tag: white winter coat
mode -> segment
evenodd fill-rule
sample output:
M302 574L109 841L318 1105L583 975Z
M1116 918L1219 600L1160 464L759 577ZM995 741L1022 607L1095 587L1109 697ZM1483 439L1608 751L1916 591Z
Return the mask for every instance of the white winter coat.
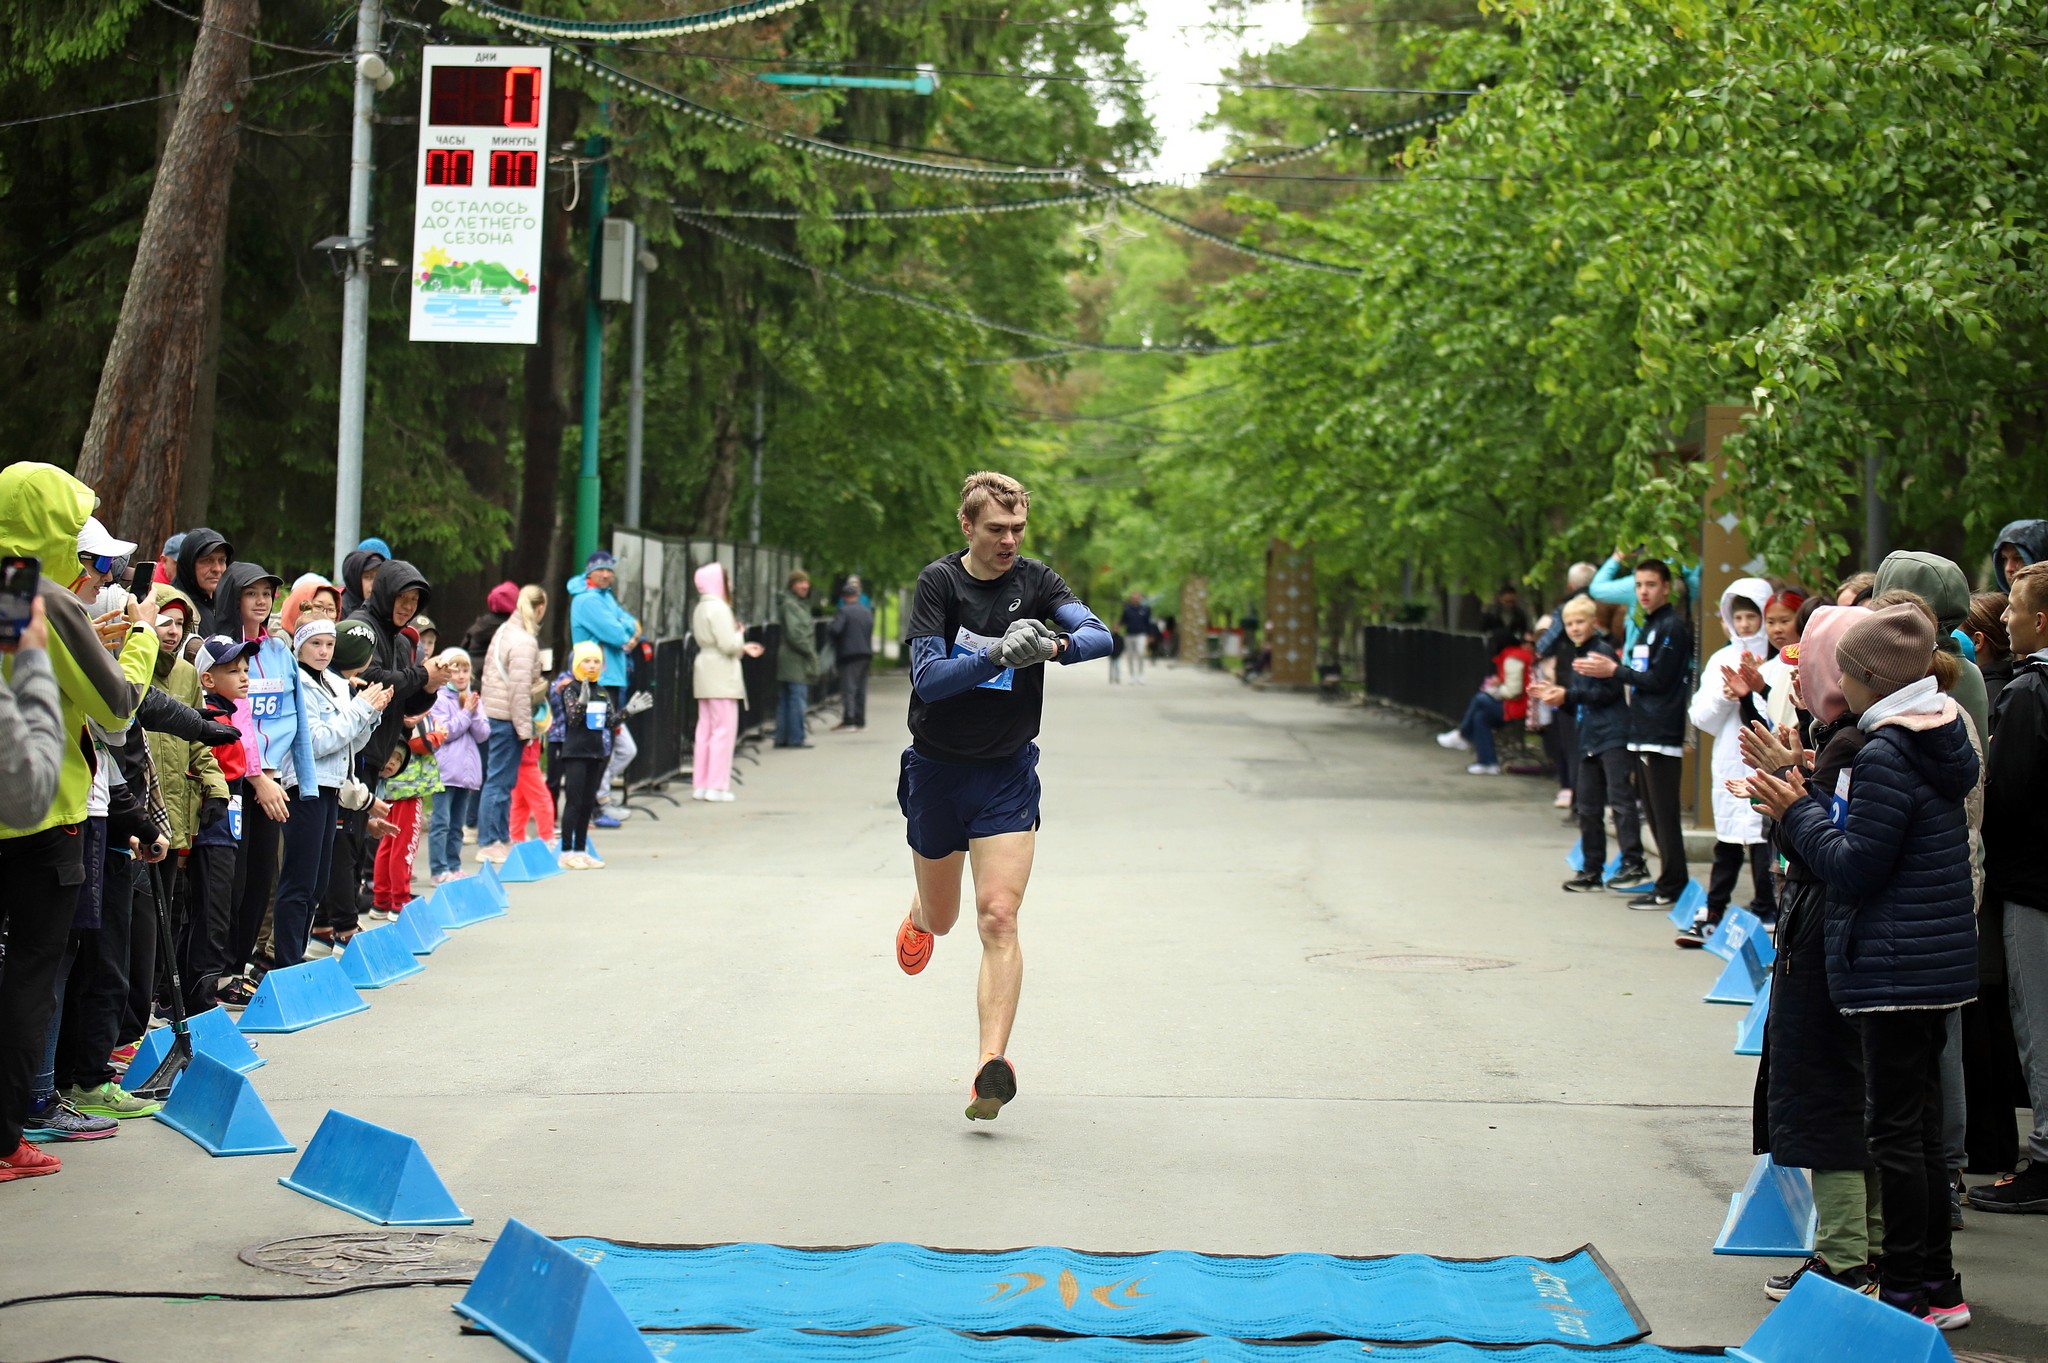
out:
M1742 726L1742 706L1724 695L1723 666L1735 669L1746 651L1761 663L1769 654L1768 641L1761 629L1754 635L1739 638L1734 634L1732 603L1739 599L1754 604L1760 612L1773 593L1769 583L1757 578L1741 578L1730 584L1721 597L1720 617L1731 642L1715 652L1701 668L1699 685L1688 714L1695 727L1712 738L1713 806L1717 841L1739 844L1764 843L1762 814L1747 799L1727 792L1725 781L1746 776L1750 770L1742 758L1739 737ZM1767 709L1766 698L1759 698L1759 708Z

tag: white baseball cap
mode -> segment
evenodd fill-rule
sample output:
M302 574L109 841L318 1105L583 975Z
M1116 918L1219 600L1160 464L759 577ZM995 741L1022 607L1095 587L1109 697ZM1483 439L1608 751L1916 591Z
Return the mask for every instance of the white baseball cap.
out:
M82 554L119 558L131 556L137 548L136 543L121 540L113 536L97 518L89 516L77 537L77 551Z

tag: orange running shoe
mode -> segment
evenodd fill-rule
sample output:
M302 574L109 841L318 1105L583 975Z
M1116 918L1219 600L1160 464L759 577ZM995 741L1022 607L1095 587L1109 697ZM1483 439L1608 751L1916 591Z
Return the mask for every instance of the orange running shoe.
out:
M24 1138L13 1153L0 1158L0 1181L10 1181L30 1177L54 1174L60 1172L62 1165L57 1157L45 1153Z
M896 937L896 960L902 970L909 975L919 974L930 961L934 946L934 934L916 929L910 915L906 915Z
M1014 1068L1006 1058L996 1055L987 1059L981 1067L974 1081L971 1101L965 1110L968 1120L994 1120L1003 1106L1016 1097L1017 1083Z

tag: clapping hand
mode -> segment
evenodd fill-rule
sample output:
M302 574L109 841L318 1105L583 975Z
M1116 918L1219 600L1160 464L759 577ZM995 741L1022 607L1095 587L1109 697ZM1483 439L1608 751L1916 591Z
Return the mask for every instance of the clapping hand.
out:
M1799 765L1806 752L1799 743L1796 731L1787 726L1774 733L1761 723L1754 721L1739 732L1741 754L1748 765L1758 770L1774 772Z
M1562 705L1567 697L1566 689L1561 685L1538 683L1530 687L1531 695L1543 703L1554 707Z
M384 710L392 698L394 693L390 685L379 683L371 683L363 688L359 698L368 704L372 710L380 712Z
M1612 677L1618 671L1618 663L1616 659L1604 653L1592 653L1575 659L1572 665L1577 674L1600 678Z
M1796 766L1788 771L1788 778L1782 780L1772 774L1760 771L1749 777L1745 783L1748 797L1767 811L1773 819L1782 822L1793 805L1807 793L1804 777Z

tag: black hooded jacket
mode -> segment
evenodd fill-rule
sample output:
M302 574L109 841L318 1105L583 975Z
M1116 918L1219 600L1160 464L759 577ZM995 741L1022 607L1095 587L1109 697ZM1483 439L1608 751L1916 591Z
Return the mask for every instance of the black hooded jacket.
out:
M428 686L424 661L416 656L416 647L391 619L394 601L409 588L419 591L419 611L424 614L431 594L430 582L411 564L398 559L383 563L374 581L370 599L346 617L368 623L377 634L378 642L370 663L360 675L364 682L390 685L394 694L360 755L361 768L373 779L403 736L403 718L430 710L436 696Z
M196 579L196 565L199 559L216 548L225 549L232 564L234 555L233 546L218 532L206 526L187 531L176 558L174 585L195 602L202 622L212 615L213 597L201 589Z
M240 615L240 599L244 590L258 582L269 581L281 588L281 578L253 562L238 560L230 563L218 584L213 605L205 611L201 634L207 636L219 634L239 640L249 637L244 631Z
M366 603L360 591L361 576L372 567L386 562L383 556L374 551L358 548L344 557L341 583L343 615L347 616L359 611Z
M2048 519L2023 519L2010 522L2000 530L1993 550L1993 569L1999 591L2009 592L2011 585L1997 552L2009 543L2018 548L2028 564L2039 563L2048 557Z

